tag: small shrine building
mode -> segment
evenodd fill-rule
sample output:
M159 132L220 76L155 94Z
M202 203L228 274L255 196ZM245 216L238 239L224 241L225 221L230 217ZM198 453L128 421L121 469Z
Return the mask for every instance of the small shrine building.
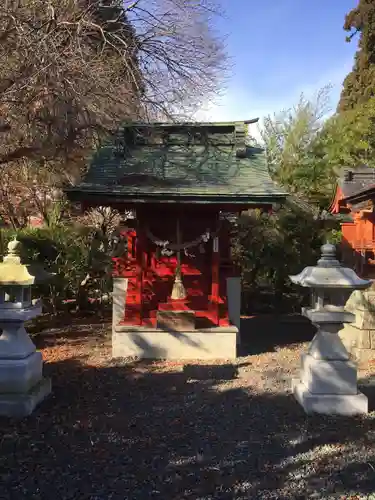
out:
M270 212L274 203L283 203L287 194L270 179L263 150L247 144L247 127L256 120L245 122L221 123L141 123L125 125L110 143L103 146L94 154L88 173L80 184L66 191L71 201L80 202L84 210L96 206L111 206L123 213L131 210L134 214L133 224L122 232L127 241L127 252L115 260L114 279L113 357L134 356L153 358L232 358L236 356L240 310L240 279L230 255L230 225L227 215L237 216L243 211L254 207Z
M342 240L341 245L343 261L349 266L354 268L360 276L370 278L375 278L375 215L374 211L375 193L375 169L364 165L357 167L343 170L337 182L334 198L329 210L333 214L338 214L347 216L347 220L341 223L342 233Z

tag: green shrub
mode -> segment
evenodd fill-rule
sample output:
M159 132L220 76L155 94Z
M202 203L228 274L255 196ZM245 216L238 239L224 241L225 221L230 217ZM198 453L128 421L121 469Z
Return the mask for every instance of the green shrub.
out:
M252 210L248 214L241 216L234 231L232 248L233 258L241 270L243 287L243 314L250 314L256 312L287 312L300 311L301 306L307 298L308 292L292 284L288 275L300 273L306 265L315 265L320 254L320 246L328 240L338 239L338 231L325 228L323 222L315 219L313 215L302 211L285 207L276 214L262 214L257 210Z

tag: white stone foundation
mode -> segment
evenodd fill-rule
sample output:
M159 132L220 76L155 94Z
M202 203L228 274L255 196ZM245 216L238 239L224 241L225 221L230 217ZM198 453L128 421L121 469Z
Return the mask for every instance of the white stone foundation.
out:
M303 407L306 413L315 413L352 415L368 413L368 401L366 396L358 391L357 384L357 365L351 359L337 332L340 328L340 323L328 323L331 315L333 320L335 313L328 311L324 312L311 310L303 310L304 314L308 317L318 317L322 323L318 325L318 330L311 343L307 353L301 355L301 373L299 381L293 380L292 385L293 392L297 400ZM343 312L344 318L350 320L352 314Z
M26 393L35 385L39 382L42 377L42 356L40 352L35 352L25 358L21 359L0 359L0 395L6 393Z
M317 413L333 415L337 414L351 416L359 414L364 414L368 413L368 400L366 396L359 392L347 395L343 394L314 394L309 391L305 385L298 380L293 380L292 385L293 393L296 399L303 408L307 414Z
M124 319L125 315L125 309L127 292L128 282L128 278L113 278L113 292L112 297L113 301L112 312L112 322L113 326L117 326Z
M238 329L234 326L211 328L213 329L197 329L193 331L171 332L159 329L153 328L129 326L119 326L113 329L112 340L112 354L114 358L125 357L135 357L153 359L224 359L226 360L235 359L237 355L237 341Z
M357 370L355 364L349 361L337 360L314 359L310 354L301 355L301 362L302 366L301 373L301 381L311 393L316 394L357 395Z
M27 393L0 394L0 416L19 418L22 418L30 415L34 410L51 392L51 380L48 378L41 378Z
M357 386L357 366L346 356L347 359L330 359L317 357L317 353L314 349L314 341L310 347L310 353L301 355L301 376L300 380L292 380L292 390L297 400L303 407L306 413L318 413L352 415L366 413L368 412L368 401L366 396L358 391ZM331 343L337 346L341 343L338 337L334 334L330 334L335 341ZM314 340L324 336L318 332Z

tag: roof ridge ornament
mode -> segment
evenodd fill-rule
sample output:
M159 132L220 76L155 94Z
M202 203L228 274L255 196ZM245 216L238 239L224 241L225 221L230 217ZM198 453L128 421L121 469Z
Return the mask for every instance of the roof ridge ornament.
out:
M327 243L321 246L321 257L318 261L317 264L318 267L342 267L342 264L337 260L336 255L336 246L328 242Z
M4 257L3 261L5 262L17 264L21 264L21 260L20 256L22 245L22 244L17 238L17 236L14 236L13 240L9 241L7 247L7 253Z

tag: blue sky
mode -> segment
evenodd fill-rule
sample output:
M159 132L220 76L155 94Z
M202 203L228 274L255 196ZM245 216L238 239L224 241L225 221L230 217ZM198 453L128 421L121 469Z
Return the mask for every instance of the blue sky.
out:
M213 104L208 104L199 113L199 118L216 121L239 120L260 117L292 106L297 103L302 92L309 98L326 84L332 84L331 105L335 109L339 96L343 80L352 67L354 54L357 46L357 39L350 43L345 42L346 32L342 29L345 14L357 5L357 0L229 0L222 2L227 16L218 22L218 29L227 36L227 47L233 66L230 77L222 96Z

